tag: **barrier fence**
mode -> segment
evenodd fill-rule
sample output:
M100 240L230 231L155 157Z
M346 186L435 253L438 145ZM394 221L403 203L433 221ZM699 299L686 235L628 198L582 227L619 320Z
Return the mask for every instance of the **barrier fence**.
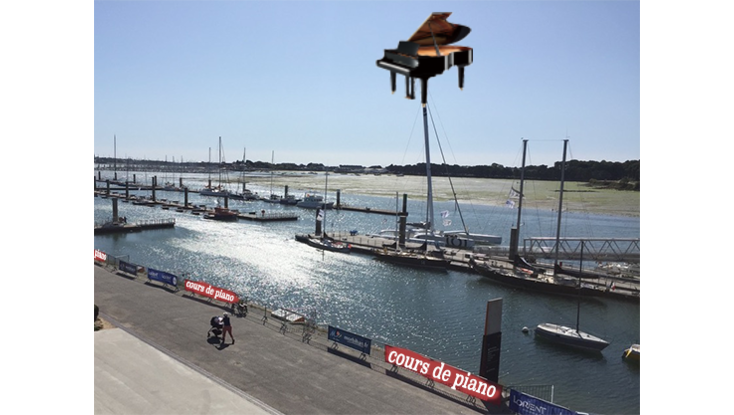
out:
M318 312L314 309L299 311L259 304L255 301L250 301L249 306L263 310L262 325L279 332L284 336L329 351L339 348L339 354L344 357L350 358L373 370L380 371L469 407L485 411L486 407L477 397L472 388L484 382L490 385L496 385L499 396L493 399L482 399L488 402L498 404L510 401L510 394L516 392L527 399L537 398L541 401L553 402L554 389L553 385L522 385L504 386L490 382L468 372L404 349L396 348L386 344L378 344L367 338L330 325L318 325L317 320ZM153 279L175 287L177 291L181 289L231 304L234 312L235 304L243 297L231 291L169 273L148 268L120 259L128 256L116 257L95 249L95 263L112 272L120 271L135 278L146 276L150 279L151 271L164 280ZM430 363L429 370L422 370L417 362ZM441 379L440 367L446 374L446 379ZM489 393L490 387L485 386L480 390ZM434 379L430 375L437 376L432 372L438 372L438 377ZM187 284L199 286L186 288ZM402 352L402 357L398 357L398 352ZM287 313L278 313L283 309ZM576 414L572 410L567 414ZM453 372L448 374L450 368Z

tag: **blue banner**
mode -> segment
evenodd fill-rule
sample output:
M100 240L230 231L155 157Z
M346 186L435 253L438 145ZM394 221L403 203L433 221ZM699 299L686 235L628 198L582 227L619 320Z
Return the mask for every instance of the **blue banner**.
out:
M366 354L370 354L371 348L371 339L364 337L330 326L328 326L328 339L346 346L353 348Z
M576 412L532 396L524 394L515 390L511 390L509 406L510 410L520 415L577 415Z
M177 278L175 275L161 271L155 270L148 267L148 279L157 281L171 285L176 286L177 284Z
M130 274L137 275L138 266L134 264L129 263L120 260L119 263L119 270Z

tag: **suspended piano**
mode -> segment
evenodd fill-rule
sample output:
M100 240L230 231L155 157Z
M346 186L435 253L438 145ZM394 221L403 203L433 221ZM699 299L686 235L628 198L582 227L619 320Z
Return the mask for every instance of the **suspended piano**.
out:
M467 36L470 32L470 27L449 23L446 19L452 14L448 12L432 13L415 33L406 41L400 41L397 49L386 49L383 58L377 61L377 66L390 71L391 87L394 94L396 87L396 74L405 75L406 85L406 97L414 100L414 84L416 78L421 80L421 101L424 107L427 102L427 82L429 78L439 75L453 66L458 67L459 77L459 87L463 89L464 81L464 68L473 62L473 49L469 47L451 45Z

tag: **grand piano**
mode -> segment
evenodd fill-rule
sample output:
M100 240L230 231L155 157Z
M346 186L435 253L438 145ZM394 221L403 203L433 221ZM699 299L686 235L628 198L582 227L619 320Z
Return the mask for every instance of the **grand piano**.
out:
M473 62L473 49L469 47L451 45L467 36L470 32L470 27L449 23L446 19L452 14L448 12L438 12L431 14L415 33L406 41L400 41L397 49L386 49L383 58L377 61L377 66L390 71L392 93L396 88L396 74L404 75L406 82L406 98L414 99L414 83L416 78L421 79L421 101L424 107L427 102L427 82L429 78L439 75L453 66L457 66L459 73L459 87L463 90L464 80L464 68Z

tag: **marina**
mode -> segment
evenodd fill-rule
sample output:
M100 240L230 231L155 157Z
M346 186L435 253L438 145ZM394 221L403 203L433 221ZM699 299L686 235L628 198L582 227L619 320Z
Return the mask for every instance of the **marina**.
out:
M285 309L317 314L318 323L336 325L382 342L397 344L475 373L479 360L479 334L483 326L482 305L492 298L505 298L500 382L509 385L554 385L555 401L570 408L598 413L639 413L639 394L621 400L611 396L600 396L588 383L610 387L621 382L639 390L639 367L628 364L620 356L630 344L639 343L639 304L601 296L582 299L584 310L582 326L611 342L600 356L578 355L537 340L519 330L525 326L535 327L552 315L555 322L571 326L577 298L530 292L494 283L469 268L467 253L457 249L447 250L453 265L443 272L425 271L376 261L372 251L393 240L368 236L395 225L390 216L335 209L327 211L326 235L351 245L351 254L321 250L297 241L295 235L315 235L315 211L259 201L230 201L229 207L244 212L269 212L297 216L297 220L258 223L211 221L184 211L121 203L121 214L139 221L176 217L176 228L123 235L95 235L95 247L113 256L128 256L131 262L177 273L192 273L211 283L227 287L272 310ZM564 215L566 233L582 238L597 238L603 234L615 239L639 239L639 218L569 213ZM485 206L467 214L468 223L488 219L494 226L485 230L509 240L508 232L516 211ZM524 235L545 235L554 231L555 212L527 208L525 217L539 216L528 223ZM396 205L393 198L343 193L342 198L352 206L368 206L388 210ZM497 247L473 259L508 266L507 251ZM111 217L111 200L95 196L95 222ZM425 210L423 201L408 199L408 217ZM192 194L189 201L193 207L213 203L211 198ZM184 180L192 187L207 178L193 174ZM375 186L385 186L393 178L373 178ZM610 275L618 286L625 284L628 276ZM175 191L157 195L170 200L181 199ZM567 365L577 366L573 377L565 376ZM330 183L346 180L348 176L330 175ZM450 209L450 202L437 202L437 210ZM132 192L141 199L151 191ZM588 269L601 272L596 266Z

